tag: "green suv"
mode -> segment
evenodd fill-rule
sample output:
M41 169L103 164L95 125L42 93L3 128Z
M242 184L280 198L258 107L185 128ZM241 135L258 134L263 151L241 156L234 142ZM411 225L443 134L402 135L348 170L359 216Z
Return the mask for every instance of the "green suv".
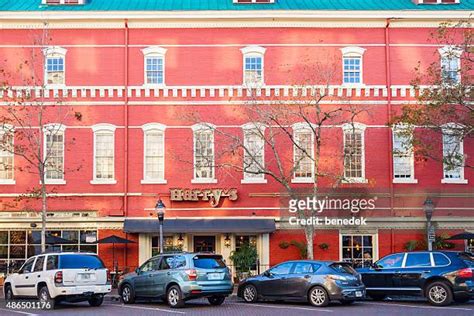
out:
M164 254L153 257L147 261L132 273L125 275L119 284L119 294L124 304L133 304L136 298L158 298L165 299L168 303L170 307L178 308L184 306L185 301L196 298L207 297L211 305L221 305L227 296L231 294L233 290L233 286L231 274L224 262L221 255L202 253L172 253L168 254Z

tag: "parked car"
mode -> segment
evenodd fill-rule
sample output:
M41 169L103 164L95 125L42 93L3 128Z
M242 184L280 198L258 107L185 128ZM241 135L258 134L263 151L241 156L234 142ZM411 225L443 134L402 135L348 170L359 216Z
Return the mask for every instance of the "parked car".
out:
M184 306L185 301L196 298L206 297L211 305L220 305L224 302L226 297L232 293L233 289L233 284L231 278L231 273L220 255L201 253L173 253L160 255L153 257L136 269L134 273L128 274L123 277L119 284L119 293L123 303L128 304L134 303L136 298L160 298L166 300L170 307L177 308Z
M369 268L358 269L366 286L368 296L376 300L382 300L388 295L421 295L426 297L431 304L441 306L450 305L453 301L460 302L467 302L474 294L474 280L473 276L474 258L471 253L448 251L421 251L419 252L404 252L391 254L377 261Z
M91 253L57 252L53 253L41 254L29 258L16 273L11 274L5 279L4 292L6 300L12 300L18 297L36 297L42 302L49 302L52 309L56 303L62 301L75 302L88 301L91 306L100 306L103 301L104 295L111 292L110 279L108 275L108 271L105 267L101 259L96 255Z
M365 288L361 281L361 277L348 263L342 262L314 261L306 260L284 262L273 267L263 273L263 274L247 278L240 283L238 289L238 296L248 303L253 303L261 300L308 301L313 305L320 307L327 306L330 301L337 300L346 305L353 303L354 301L365 297Z

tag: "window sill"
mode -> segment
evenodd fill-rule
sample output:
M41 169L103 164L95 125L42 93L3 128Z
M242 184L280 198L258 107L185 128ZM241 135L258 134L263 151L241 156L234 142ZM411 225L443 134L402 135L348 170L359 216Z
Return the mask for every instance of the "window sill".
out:
M366 88L366 85L362 83L342 83L341 86L343 88Z
M167 184L167 180L163 179L155 179L157 180L149 179L143 179L142 181L141 179L141 184Z
M292 180L291 178L291 183L294 183L299 184L297 183L303 184L307 184L314 183L314 179L312 178L293 178Z
M468 184L468 180L466 179L442 179L441 182L443 184Z
M368 183L368 180L365 178L350 178L342 180L342 183L349 184L364 184Z
M217 183L217 179L192 179L191 182L193 184L210 184Z
M114 179L101 180L95 179L90 181L90 184L97 185L106 185L115 184L118 182Z
M402 179L396 178L391 181L395 184L417 184L418 182L418 180L416 179Z
M267 179L242 179L241 182L241 184L265 184L267 183Z
M161 84L143 84L142 87L145 88L151 89L160 88L164 88L167 86L163 83Z
M15 185L16 183L17 182L13 179L0 179L0 185Z
M264 82L258 82L254 83L244 83L242 84L242 88L247 89L255 89L259 88L262 89L266 86Z
M62 89L66 88L66 84L47 84L46 86L45 84L45 89L51 90L52 89Z
M67 182L63 179L47 179L49 180L45 180L45 185L65 185L66 183Z

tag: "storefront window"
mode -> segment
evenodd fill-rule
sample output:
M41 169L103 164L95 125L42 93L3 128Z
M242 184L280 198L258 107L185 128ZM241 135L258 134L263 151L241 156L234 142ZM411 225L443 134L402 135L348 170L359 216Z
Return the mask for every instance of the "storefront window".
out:
M175 251L179 251L182 249L178 246L175 246L173 242L173 236L164 236L164 241L163 239L164 247L164 251L167 252ZM153 236L152 239L152 256L158 255L160 252L160 247L159 236Z
M355 268L366 267L370 266L373 261L374 253L374 236L370 235L342 235L342 260L351 263Z
M244 245L248 245L254 247L256 247L257 240L257 236L253 235L242 235L240 236L236 236L236 251L237 251Z
M474 239L469 239L471 240L467 240L467 249L465 249L469 252L474 253Z

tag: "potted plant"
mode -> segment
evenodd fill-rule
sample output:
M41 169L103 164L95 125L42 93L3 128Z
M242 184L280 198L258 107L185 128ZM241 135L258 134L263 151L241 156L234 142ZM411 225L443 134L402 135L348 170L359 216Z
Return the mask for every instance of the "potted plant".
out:
M238 279L241 280L251 275L251 269L256 265L258 255L255 247L245 244L237 250L232 252L229 258L231 259L236 270Z

